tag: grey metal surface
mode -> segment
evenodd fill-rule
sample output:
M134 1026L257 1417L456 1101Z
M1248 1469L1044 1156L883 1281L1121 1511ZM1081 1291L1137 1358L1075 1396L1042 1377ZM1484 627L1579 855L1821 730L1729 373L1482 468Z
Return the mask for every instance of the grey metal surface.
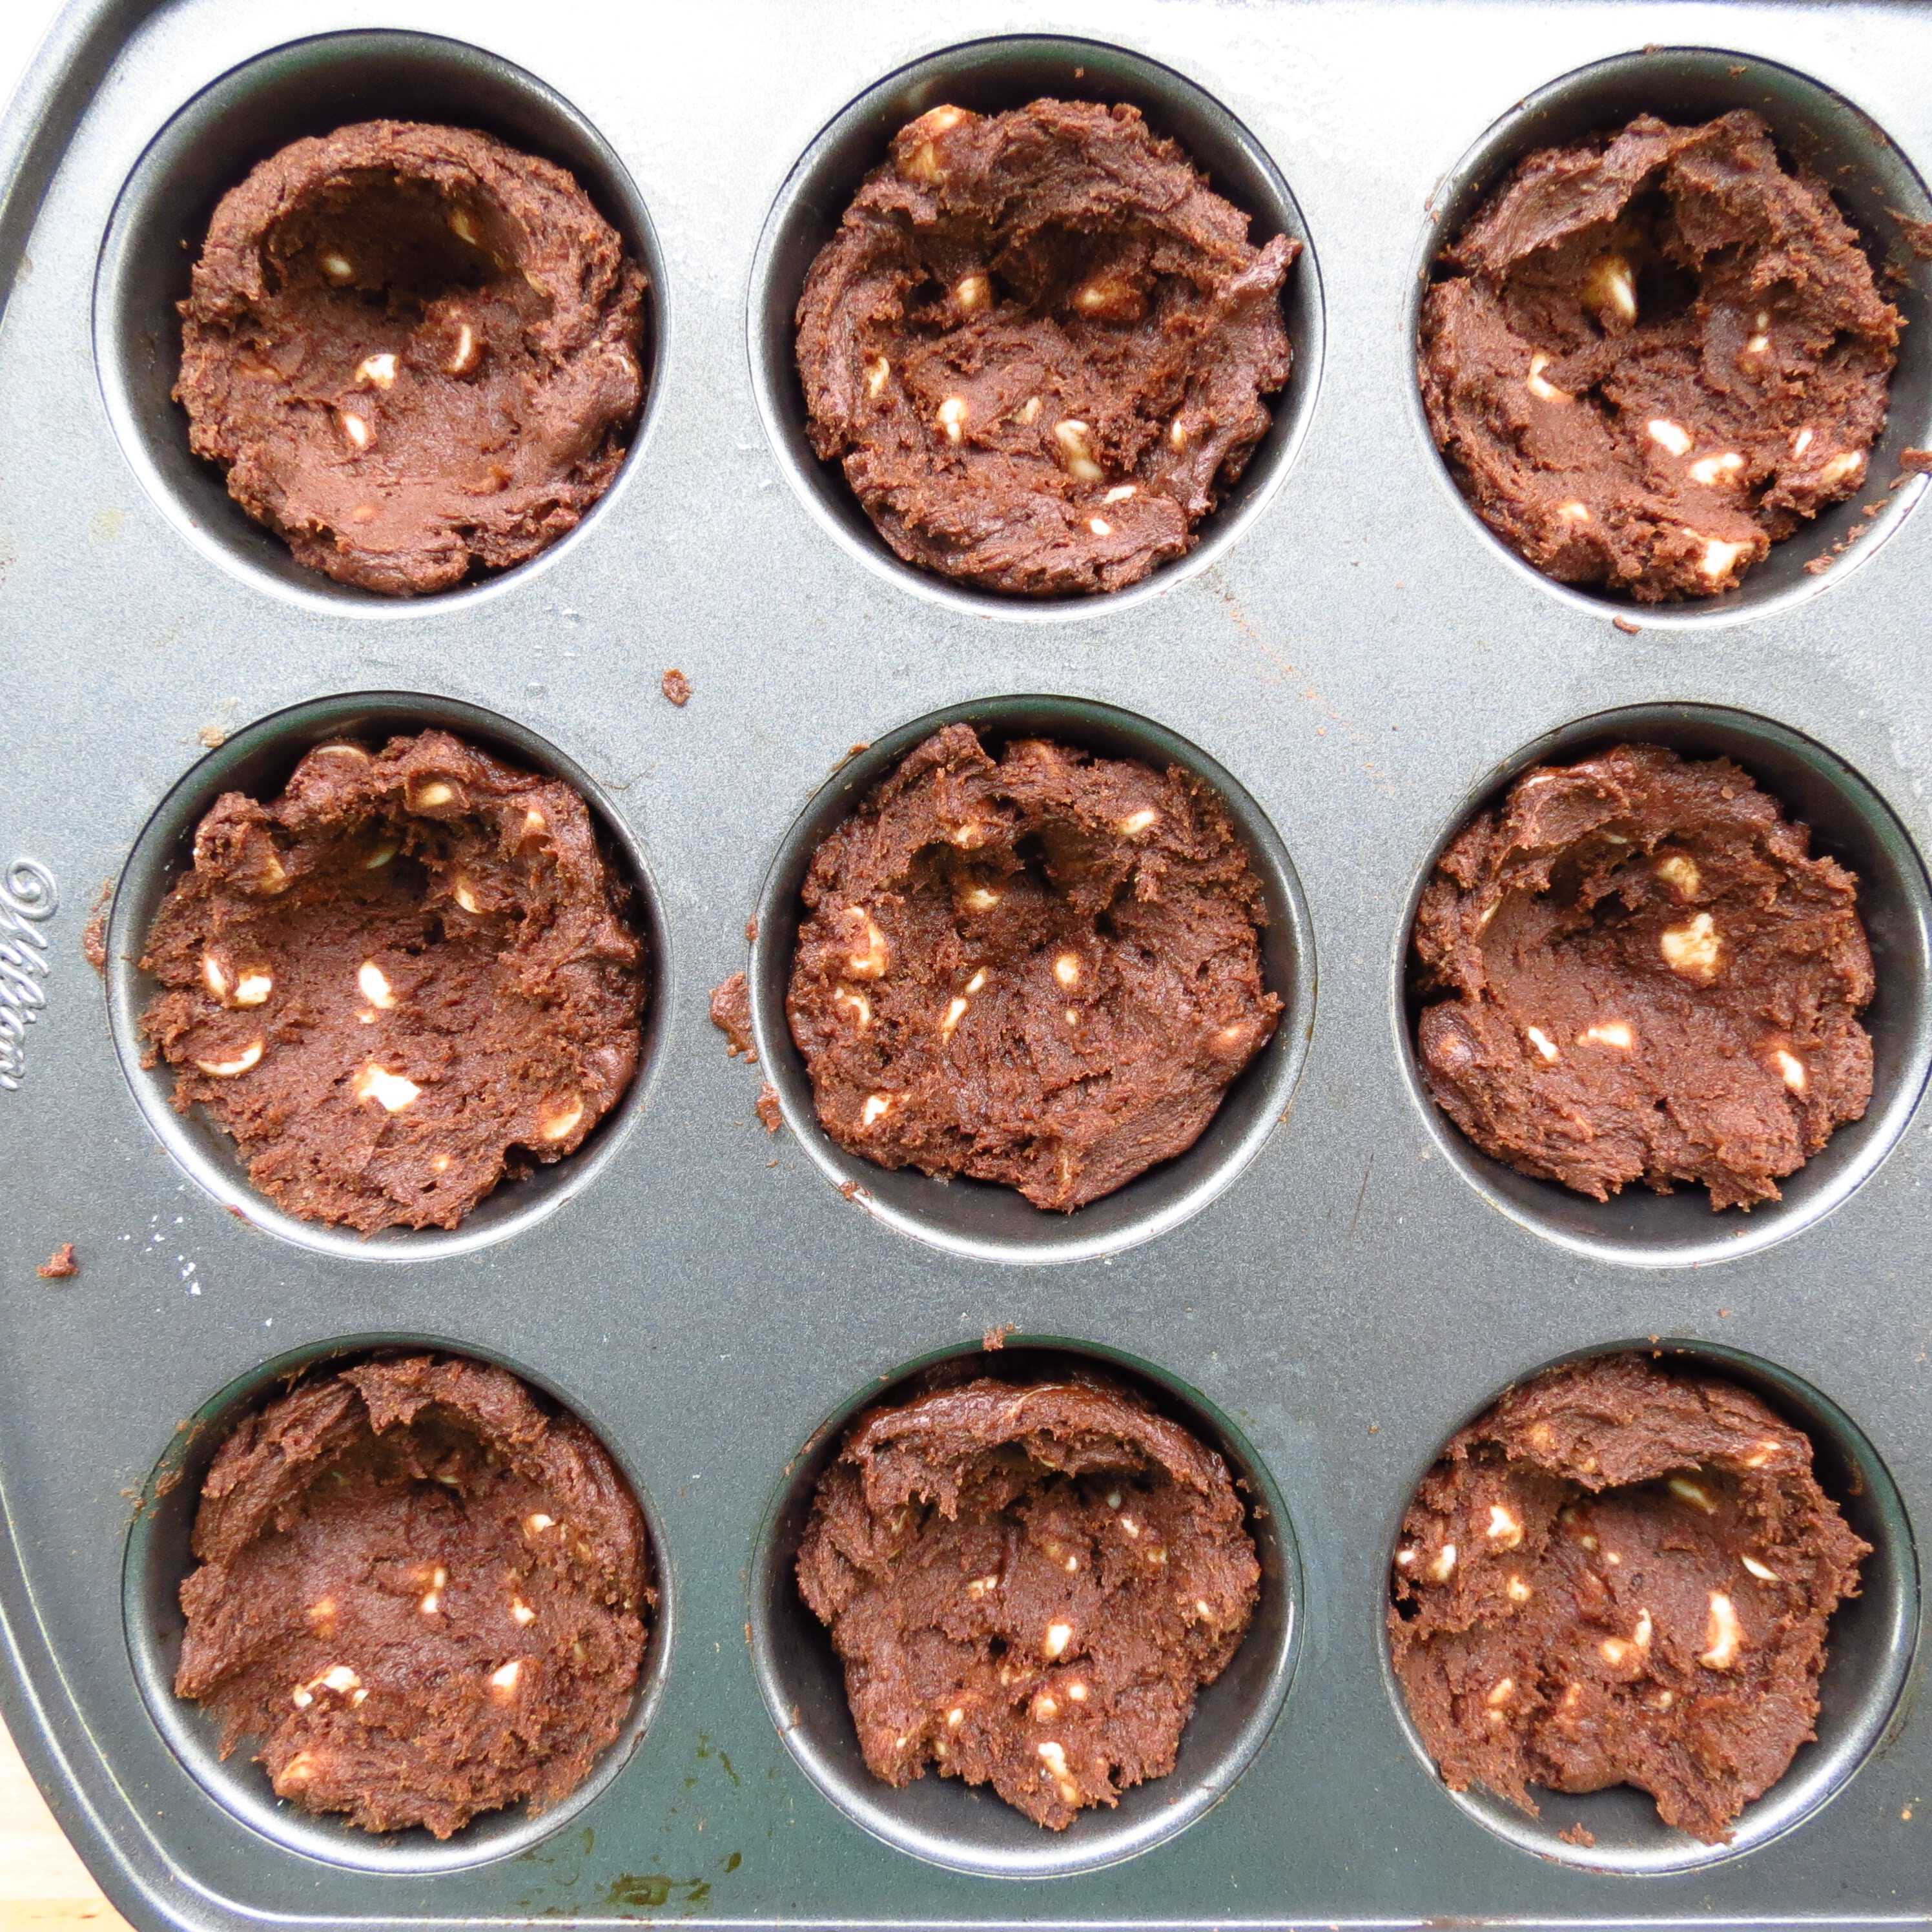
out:
M92 0L58 31L0 136L0 872L25 908L0 937L44 1000L18 1033L14 1088L0 1088L0 1678L9 1720L83 1852L122 1908L145 1926L431 1924L673 1916L700 1923L1922 1922L1932 1911L1932 1730L1920 1709L1912 1524L1932 1522L1922 655L1932 531L1922 478L1844 563L1712 615L1642 626L1522 569L1477 526L1444 479L1413 403L1414 278L1432 232L1425 205L1520 99L1587 64L1648 45L1735 51L1747 86L1858 132L1756 57L1834 89L1932 167L1932 12L1905 6L519 6L508 0ZM794 451L769 367L754 375L786 183L844 110L909 62L1014 30L1090 36L1182 76L1242 131L1312 244L1322 347L1272 472L1202 566L1067 620L932 594L869 549ZM1140 1240L1132 1214L1052 1267L847 1200L824 1150L761 1128L704 1013L710 986L748 960L743 923L854 744L1010 694L1110 706L1173 734L1226 772L1280 838L1303 928L1270 971L1310 977L1305 1054L1272 1130ZM118 877L156 812L206 786L203 740L322 700L471 705L585 779L647 871L662 921L649 1082L544 1213L492 1210L488 1240L297 1241L233 1198L216 1148L191 1172L155 1130L117 1053L136 989L97 980L80 935L101 880ZM141 156L180 110L238 64L305 36L403 28L485 50L457 52L426 98L526 111L604 167L614 216L648 211L662 274L649 426L616 490L545 559L480 590L382 606L291 580L226 505L168 467L106 244ZM244 1818L148 1715L141 1681L165 1657L166 1512L130 1535L181 1425L263 1370L347 1340L432 1338L511 1364L576 1406L606 1436L650 1502L674 1606L660 1690L638 1742L556 1829L437 1872L350 1869L263 1804ZM1280 1499L1294 1552L1293 1681L1201 1736L1257 1748L1220 1802L1138 1856L1052 1877L988 1877L881 1843L814 1781L844 1751L820 1657L768 1585L764 1539L796 1511L796 1459L864 1394L992 1327L1141 1362L1207 1418L1224 1419ZM1744 716L1670 714L1698 730L1757 734L1747 760L1874 874L1886 1001L1880 1108L1782 1214L1707 1240L1689 1202L1634 1202L1594 1215L1539 1193L1531 1207L1444 1139L1408 1063L1398 966L1406 908L1457 814L1544 735L1622 707L1690 705ZM1863 1463L1875 1586L1843 1627L1817 1751L1803 1755L1748 1850L1696 1870L1695 1854L1615 1795L1546 1806L1546 1833L1457 1802L1413 1748L1387 1681L1381 1610L1403 1502L1441 1441L1503 1384L1554 1357L1652 1336L1738 1352L1823 1442L1841 1490ZM901 1840L958 1856L985 1796L929 1784ZM1913 331L1892 434L1927 441L1932 322ZM764 1694L818 1682L796 1750ZM1588 1818L1612 1874L1547 1834ZM70 1238L83 1274L66 1286L34 1265ZM680 664L696 688L674 710L658 694ZM326 50L299 64L328 107Z

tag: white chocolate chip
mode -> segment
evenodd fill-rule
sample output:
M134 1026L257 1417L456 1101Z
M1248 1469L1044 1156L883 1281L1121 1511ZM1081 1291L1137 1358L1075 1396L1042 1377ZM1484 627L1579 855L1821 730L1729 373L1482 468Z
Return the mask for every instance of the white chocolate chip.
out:
M1109 1509L1118 1510L1121 1506L1123 1498L1120 1492L1117 1490L1108 1491L1105 1499L1106 1505Z
M1578 524L1586 524L1592 520L1592 514L1588 507L1580 500L1570 500L1559 505L1557 510L1558 515L1567 521Z
M1543 370L1551 364L1554 358L1546 352L1539 350L1532 352L1529 362L1527 386L1532 394L1546 401L1566 403L1572 399L1570 394L1550 382L1542 374Z
M1030 397L1018 413L1018 419L1023 424L1029 425L1036 422L1042 410L1042 400L1038 394Z
M1673 1495L1706 1514L1716 1514L1719 1506L1708 1492L1698 1484L1687 1478L1673 1477L1667 1480L1666 1486Z
M1737 452L1726 452L1700 458L1689 466L1688 474L1698 484L1711 486L1732 477L1744 466L1745 458Z
M373 961L364 961L358 970L357 984L364 998L375 1008L386 1010L392 1008L396 1003L392 985L380 966Z
M1070 1806L1076 1804L1080 1796L1078 1785L1068 1772L1064 1748L1059 1743L1050 1740L1040 1742L1036 1749L1051 1774L1057 1790L1063 1802Z
M886 935L862 908L854 905L848 908L843 917L854 934L853 949L847 960L847 970L851 977L861 980L882 979L888 970L892 954Z
M446 373L455 376L467 375L476 366L479 358L475 331L467 321L458 322L455 344L443 366Z
M1742 1564L1750 1575L1761 1581L1774 1582L1780 1580L1777 1574L1760 1560L1747 1552L1740 1556Z
M1066 1685L1066 1694L1071 1700L1076 1702L1084 1702L1088 1695L1088 1689L1084 1682L1076 1680Z
M955 995L950 1002L940 1022L939 1031L942 1039L949 1039L969 1008L969 1002L964 997Z
M458 879L452 886L452 896L460 909L472 916L478 915L482 909L472 888L466 880Z
M397 378L398 364L395 353L384 352L369 356L358 366L356 374L358 382L364 386L386 390L393 386Z
M506 1697L514 1694L521 1672L522 1662L521 1659L512 1659L490 1674L488 1680L493 1694Z
M238 976L234 987L233 1001L237 1006L247 1007L259 1006L266 1002L271 994L274 984L272 974L266 968L257 968L244 970Z
M480 246L479 236L467 212L459 207L452 209L448 217L448 226L460 239L472 246Z
M1130 500L1136 494L1136 485L1124 484L1110 488L1104 494L1102 499L1103 503L1114 503Z
M1630 262L1622 254L1610 253L1600 259L1586 284L1583 293L1586 302L1601 313L1606 310L1625 323L1634 322L1639 314L1635 282Z
M946 1723L950 1728L958 1728L963 1722L964 1714L963 1707L956 1706L949 1709L946 1716Z
M1543 1030L1533 1025L1526 1028L1526 1036L1537 1051L1546 1061L1555 1062L1559 1057L1558 1049L1555 1043Z
M1070 990L1078 984L1081 976L1081 961L1077 955L1070 952L1060 954L1053 962L1053 973L1057 981L1063 988Z
M963 397L952 394L942 400L937 412L936 420L950 442L957 444L962 440L964 424L968 414L968 406Z
M308 1708L314 1701L312 1693L304 1686L298 1684L292 1689L291 1694L292 1701L297 1709Z
M1626 1022L1613 1021L1594 1024L1579 1036L1580 1042L1590 1042L1627 1051L1634 1045L1634 1033Z
M1132 1515L1124 1514L1120 1517L1120 1526L1124 1533L1131 1539L1138 1540L1141 1534L1140 1525Z
M225 1002L230 990L230 981L216 957L212 953L204 953L202 962L202 976L208 992L216 1000Z
M1066 418L1055 423L1053 433L1058 448L1058 460L1068 473L1079 481L1098 482L1103 478L1105 472L1092 456L1089 426L1082 420Z
M968 994L976 994L983 988L988 980L988 970L982 966L976 970L966 983L963 991Z
M263 1056L264 1042L258 1038L249 1042L234 1058L220 1061L197 1060L195 1064L199 1070L213 1078L232 1078L246 1073L258 1064Z
M352 1086L356 1097L359 1102L374 1099L388 1112L393 1114L406 1108L418 1098L422 1090L416 1083L403 1076L392 1073L380 1066L372 1063L358 1074Z
M1088 526L1090 533L1097 537L1105 537L1112 534L1112 526L1103 518L1096 515L1088 518Z
M1132 812L1119 822L1117 830L1123 836L1134 836L1148 830L1156 822L1159 814L1153 807L1142 807Z
M1696 898L1702 886L1701 871L1694 860L1682 854L1671 854L1660 860L1653 868L1655 875L1668 884L1682 901L1688 902Z
M394 857L398 847L391 842L379 846L364 862L364 869L378 869L388 865Z
M989 1573L983 1576L970 1580L965 1586L968 1595L976 1600L982 1599L999 1588L1002 1580L998 1573Z
M548 1530L554 1526L555 1519L548 1514L539 1511L532 1513L525 1520L525 1530L530 1534L538 1534Z
M1762 1467L1779 1453L1780 1445L1774 1442L1763 1439L1751 1453L1743 1459L1744 1466L1754 1469Z
M365 419L352 411L338 411L339 425L345 438L358 453L367 451L374 441L373 433Z
M1706 1650L1698 1655L1698 1663L1714 1670L1728 1670L1734 1666L1743 1644L1744 1631L1730 1598L1722 1592L1709 1594Z
M868 396L876 399L882 392L890 376L891 367L889 359L881 354L868 367L866 384Z
M1036 1721L1049 1721L1058 1716L1059 1711L1058 1702L1049 1694L1042 1690L1034 1699L1030 1714Z
M1630 1646L1624 1640L1611 1636L1603 1640L1600 1646L1600 1653L1606 1661L1613 1666L1619 1666L1624 1662L1630 1652Z
M966 118L965 111L949 104L933 108L916 121L904 132L920 136L908 149L900 166L902 172L914 178L930 182L938 181L943 172L934 141Z
M320 258L320 265L326 276L330 280L338 284L346 283L353 279L356 272L351 262L339 252L330 250L323 252Z
M1748 554L1751 546L1746 543L1730 542L1714 537L1704 538L1705 548L1698 567L1703 575L1714 582L1728 573L1739 558ZM1701 533L1690 532L1694 537Z
M1805 1090L1808 1082L1807 1070L1802 1060L1786 1048L1774 1048L1772 1057L1778 1066L1784 1084L1792 1092L1802 1095Z
M886 1094L874 1093L866 1098L861 1109L861 1127L869 1127L891 1108L895 1096Z
M421 812L440 808L452 802L455 796L454 787L444 781L432 780L412 788L407 796L408 807L413 811Z
M1660 417L1648 420L1646 428L1649 438L1675 457L1682 458L1693 448L1694 439L1684 427L1671 418Z
M339 1694L346 1694L358 1688L361 1681L355 1670L346 1665L338 1665L330 1667L314 1682L322 1688Z
M1819 470L1817 481L1821 488L1832 488L1862 474L1867 460L1863 452L1847 451L1832 456Z
M1507 1703L1513 1695L1515 1688L1513 1677L1505 1676L1496 1682L1485 1696L1485 1703L1492 1708L1499 1707Z
M1115 276L1102 274L1092 278L1074 292L1072 305L1083 314L1111 320L1131 320L1142 310L1142 299L1132 284Z
M1523 1541L1524 1532L1521 1521L1506 1507L1500 1503L1490 1504L1486 1538L1504 1549L1515 1549Z
M1506 1586L1506 1592L1510 1600L1520 1604L1530 1600L1533 1594L1532 1589L1520 1576L1513 1573L1508 1578Z
M1171 421L1168 434L1170 446L1178 452L1185 448L1188 440L1188 433L1184 422L1179 415Z
M854 1014L856 1025L862 1031L872 1024L872 1014L869 1000L863 992L854 988L842 986L834 994L835 1004L848 1008Z
M1050 1659L1056 1659L1064 1653L1072 1636L1072 1625L1063 1622L1055 1622L1048 1624L1045 1633L1042 1646L1045 1654Z
M1707 982L1716 977L1720 969L1721 943L1710 914L1700 911L1684 926L1666 928L1660 934L1659 946L1664 959L1670 969L1684 976Z
M1429 1575L1437 1582L1446 1582L1454 1570L1457 1560L1457 1548L1454 1542L1448 1542L1442 1544L1429 1568Z
M1653 1620L1648 1608L1640 1609L1638 1618L1634 1630L1632 1640L1638 1649L1647 1652L1650 1647L1654 1629Z
M543 1118L540 1124L540 1131L544 1140L554 1142L565 1138L576 1128L584 1117L584 1109L580 1102L573 1101L569 1105Z
M962 278L954 288L954 296L962 310L970 314L986 305L990 298L990 282L985 274L975 272Z

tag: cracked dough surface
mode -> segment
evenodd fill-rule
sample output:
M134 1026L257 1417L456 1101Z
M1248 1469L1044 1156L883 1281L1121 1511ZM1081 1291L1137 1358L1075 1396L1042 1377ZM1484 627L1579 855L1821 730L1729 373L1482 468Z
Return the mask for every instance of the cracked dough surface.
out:
M1810 1439L1736 1384L1623 1354L1561 1366L1511 1391L1451 1441L1410 1504L1395 1562L1388 1628L1395 1668L1424 1742L1452 1789L1480 1784L1534 1815L1532 1789L1580 1794L1628 1783L1652 1794L1664 1822L1712 1842L1785 1772L1798 1747L1812 1736L1828 1621L1840 1599L1857 1594L1859 1563L1869 1552L1814 1480Z
M1196 526L1240 473L1271 418L1262 398L1286 383L1292 359L1279 295L1300 244L1282 236L1252 246L1246 216L1220 196L1176 143L1152 135L1137 110L1043 99L998 115L936 107L898 132L889 160L868 176L811 268L797 311L797 358L816 454L837 462L879 532L905 562L989 590L1038 596L1118 590L1192 548Z
M1714 1209L1779 1198L1778 1182L1821 1150L1839 1125L1863 1116L1872 1093L1872 1042L1857 1016L1876 990L1853 874L1809 849L1810 834L1729 760L1689 760L1658 747L1624 745L1568 766L1536 766L1515 781L1500 806L1478 814L1445 850L1421 897L1414 935L1421 1075L1435 1101L1483 1151L1519 1170L1602 1200L1636 1180L1664 1193L1685 1182L1707 1186Z
M1198 1690L1218 1677L1238 1650L1258 1600L1260 1573L1242 1506L1222 1460L1132 1393L1111 1382L1076 1378L1032 1383L983 1377L871 1411L857 1420L819 1486L798 1559L799 1586L809 1608L832 1630L867 1768L896 1786L935 1770L994 1790L1040 1826L1064 1830L1086 1806L1114 1804L1124 1789L1171 1771Z
M397 596L434 591L526 560L574 527L616 477L641 405L644 274L565 170L470 130L378 120L293 142L260 165L219 203L183 304L183 357L176 395L188 412L193 450L224 467L230 496L286 540L298 562L345 583Z
M342 741L308 752L278 796L265 802L238 792L224 795L196 827L193 868L176 880L156 917L141 967L161 985L140 1022L151 1046L176 1070L176 1107L202 1106L238 1144L254 1185L291 1214L373 1232L388 1226L454 1227L502 1181L572 1154L626 1091L640 1058L644 952L631 916L631 890L605 858L589 808L569 785L509 765L438 730L370 749Z
M1430 428L1465 495L1498 536L1555 579L1622 591L1646 603L1706 596L1732 588L1770 548L1865 482L1870 450L1882 430L1902 318L1879 292L1872 266L1820 177L1783 165L1765 122L1742 109L1691 128L1641 116L1621 129L1528 155L1444 251L1423 309L1419 374Z
M610 1458L583 1424L542 1403L508 1371L471 1360L425 1357L380 1360L311 1376L247 1419L222 1445L204 1479L192 1540L199 1566L182 1586L188 1624L175 1688L181 1696L204 1701L224 1724L224 1756L248 1737L280 1797L315 1812L341 1812L372 1833L420 1826L446 1838L476 1816L527 1798L532 1812L554 1804L581 1784L630 1712L655 1598L641 1513Z
M970 727L955 724L916 748L816 850L802 892L806 913L794 952L786 1007L794 1037L807 1063L820 1120L838 1144L884 1166L970 1176L1015 1187L1037 1208L1070 1210L1108 1192L1194 1144L1233 1082L1272 1035L1281 1003L1262 982L1259 934L1266 916L1261 887L1226 813L1208 786L1177 767L1165 771L1034 738L989 752Z

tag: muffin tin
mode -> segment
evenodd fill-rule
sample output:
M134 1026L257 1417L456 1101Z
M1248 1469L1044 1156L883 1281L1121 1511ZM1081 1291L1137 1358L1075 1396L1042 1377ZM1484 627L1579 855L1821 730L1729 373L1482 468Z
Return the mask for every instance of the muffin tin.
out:
M1932 542L1921 476L1887 493L1900 449L1932 444L1932 260L1929 8L1899 6L1243 8L1130 0L1054 23L998 0L922 16L874 0L800 14L774 0L649 12L629 8L84 0L65 16L0 130L0 662L10 728L0 806L0 1159L9 1181L0 1280L0 1700L56 1810L118 1906L142 1926L452 1925L530 1918L791 1924L1889 1922L1932 1915L1932 1729L1918 1708L1918 1525L1932 1520L1928 1227L1932 691L1919 661ZM507 1189L457 1231L359 1239L280 1217L140 1058L140 938L202 808L226 785L272 786L323 733L442 722L580 784L638 880L652 952L646 1055L632 1095L574 1160ZM784 318L806 261L897 121L944 98L997 106L1048 92L1138 100L1256 220L1308 242L1289 284L1297 370L1251 470L1187 560L1115 598L1035 607L958 591L899 566L802 442ZM1710 609L1634 611L1536 576L1476 523L1429 445L1414 391L1414 312L1441 234L1515 152L1641 106L1701 114L1739 103L1816 154L1898 277L1909 329L1864 536L1820 574L1859 507L1836 509ZM291 1366L396 1341L471 1351L526 1375L598 1430L645 1502L663 1600L634 1721L584 1789L550 1814L484 1820L445 1846L291 1814L167 1691L195 1481L223 1427ZM1263 875L1282 1026L1190 1155L1069 1219L1039 1216L997 1191L856 1166L818 1134L782 1014L794 889L813 838L895 754L950 717L1180 761L1221 788ZM170 309L214 198L254 160L298 134L378 112L464 121L567 162L652 272L650 400L625 471L578 532L517 572L418 603L390 603L300 574L188 457L172 405ZM1509 1382L1576 1352L1654 1340L1756 1386L1813 1433L1826 1482L1878 1553L1837 1624L1818 1740L1721 1848L1666 1833L1635 1793L1547 1800L1540 1820L1443 1788L1412 1742L1382 1638L1388 1564L1407 1496L1444 1439ZM1444 837L1525 762L1610 734L1737 757L1860 872L1880 976L1875 1102L1768 1210L1716 1218L1692 1195L1594 1205L1486 1163L1426 1103L1412 1066L1403 952L1415 894ZM1097 1355L1135 1371L1242 1470L1268 1577L1256 1629L1190 1729L1175 1773L1052 1838L952 1780L890 1790L861 1772L829 1648L788 1589L790 1543L838 1424L889 1384L1011 1324L1010 1344ZM736 969L750 976L761 1066L730 1061L705 1015L710 988ZM104 986L80 950L90 900L117 880ZM44 1282L34 1267L70 1239L80 1276ZM752 1106L769 1073L786 1124L769 1136ZM694 687L682 710L658 692L672 665Z

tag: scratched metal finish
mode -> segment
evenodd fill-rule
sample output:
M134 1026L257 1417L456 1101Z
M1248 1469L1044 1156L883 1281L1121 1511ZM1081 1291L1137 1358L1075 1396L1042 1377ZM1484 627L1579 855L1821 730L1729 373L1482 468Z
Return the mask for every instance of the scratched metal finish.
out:
M1906 485L1870 535L1821 578L1796 568L1725 612L1616 628L1511 562L1448 485L1413 400L1412 310L1431 194L1520 99L1590 63L1648 46L1716 47L1789 99L1762 62L1782 63L1868 112L1922 171L1932 166L1932 12L1904 6L1064 7L962 0L940 22L886 1L529 8L508 0L88 0L76 6L0 130L0 1684L10 1723L116 1902L140 1924L430 1925L655 1916L702 1924L1604 1924L1922 1920L1932 1910L1932 1736L1911 1657L1918 1563L1908 1525L1932 1522L1926 1036L1932 692L1922 667L1932 524ZM1008 612L913 584L813 490L788 435L781 382L757 379L767 218L822 129L910 63L1011 31L1088 36L1184 77L1278 174L1319 265L1319 364L1267 485L1202 567L1072 613ZM767 1136L709 1024L708 988L748 958L743 922L850 747L999 696L1049 694L1150 721L1218 766L1286 851L1312 970L1304 1056L1273 1131L1140 1240L1130 1215L1048 1264L868 1209L796 1136ZM144 1113L81 931L208 740L355 693L418 694L430 711L472 706L579 770L647 872L662 920L650 1080L582 1185L478 1238L378 1260L229 1213L232 1177L189 1172ZM614 162L611 212L646 214L660 276L653 401L632 460L586 526L535 566L459 596L390 607L298 581L186 470L152 412L166 342L98 322L116 208L148 146L202 90L280 44L346 29L404 28L460 44L424 100L476 99L571 152ZM146 1705L172 1580L159 1516L130 1525L181 1424L279 1364L349 1340L434 1339L509 1361L604 1433L650 1498L674 1612L654 1701L628 1755L552 1829L458 1848L376 1847L359 1868L219 1795L191 1736L178 1756ZM1096 1869L1006 1878L988 1799L932 1782L872 1816L814 1781L838 1775L808 1628L786 1622L764 1531L796 1515L787 1466L881 1378L1014 1324L1022 1336L1087 1346L1144 1364L1250 1454L1292 1528L1294 1671L1235 1686L1241 1774L1216 1803L1139 1855ZM1772 720L1766 755L1838 833L1889 864L1882 1105L1824 1184L1771 1232L1737 1244L1687 1198L1600 1214L1524 1201L1448 1145L1406 1063L1398 962L1415 883L1455 816L1528 746L1624 706L1694 730ZM1392 1538L1443 1438L1510 1378L1573 1350L1652 1335L1737 1352L1868 1460L1881 1581L1828 1678L1833 1738L1864 1761L1830 1802L1714 1864L1614 1796L1547 1805L1527 1844L1457 1802L1420 1761L1391 1702L1380 1612ZM1892 442L1927 440L1931 326L1909 347ZM1587 1815L1618 1874L1590 1868L1554 1832ZM123 1049L138 932L112 933ZM810 1730L794 1749L766 1695L795 1684ZM36 1265L76 1244L82 1273L44 1282ZM658 692L673 664L695 688L675 710Z

